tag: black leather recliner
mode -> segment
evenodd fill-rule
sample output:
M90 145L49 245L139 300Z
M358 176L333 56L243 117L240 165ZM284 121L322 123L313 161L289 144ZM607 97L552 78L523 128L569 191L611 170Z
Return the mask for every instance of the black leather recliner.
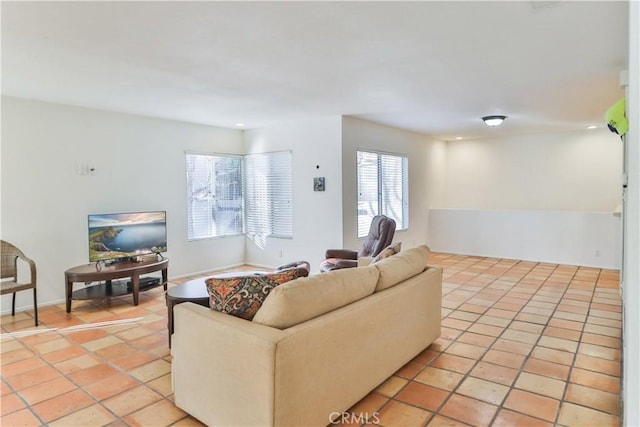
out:
M347 249L327 249L325 256L325 260L321 263L320 268L321 272L331 271L336 269L357 267L358 263L358 258L367 256L372 257L378 255L381 251L392 243L394 236L396 225L395 220L383 215L373 217L370 228L369 233L359 251Z

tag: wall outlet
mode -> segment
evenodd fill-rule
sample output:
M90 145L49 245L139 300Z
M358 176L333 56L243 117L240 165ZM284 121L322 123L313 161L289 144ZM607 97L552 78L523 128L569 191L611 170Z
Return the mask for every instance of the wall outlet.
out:
M77 167L77 174L80 175L95 175L96 170L95 166L91 164L84 163L82 164L78 164Z
M601 250L596 250L595 253L595 257L600 257L601 255Z
M281 258L283 257L283 250L279 250L279 256L278 254L279 258Z

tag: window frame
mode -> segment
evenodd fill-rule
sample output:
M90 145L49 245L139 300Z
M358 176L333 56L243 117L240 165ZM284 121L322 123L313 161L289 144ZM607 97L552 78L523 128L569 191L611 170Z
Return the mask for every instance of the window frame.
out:
M356 152L356 234L359 239L367 236L370 226L370 221L365 227L360 222L361 203L365 203L361 198L361 193L367 190L361 188L361 179L362 171L359 163L360 153L376 156L376 177L375 190L377 194L376 207L376 212L370 210L371 216L382 214L392 217L396 222L396 231L406 231L409 227L409 156L405 154L358 148ZM400 159L401 163L401 182L402 188L401 192L402 196L400 203L401 210L400 214L402 218L400 220L395 216L388 215L384 208L384 194L383 190L384 174L385 169L381 166L384 156Z
M243 155L223 153L213 153L190 151L184 151L185 172L186 204L187 241L196 241L208 239L215 239L240 236L244 235L244 190L242 181L244 174L244 164ZM193 226L192 215L190 205L193 201L193 192L189 189L190 178L189 163L188 156L201 156L214 159L218 158L235 159L239 159L240 163L240 202L239 211L241 226L239 232L235 232L222 234L213 234L193 236L191 231ZM215 188L216 184L216 180L209 180L208 186ZM214 208L210 206L212 221L215 226L215 221L213 218L214 212ZM212 194L211 187L207 193ZM215 192L213 192L213 197L215 197Z
M293 154L291 149L278 151L244 154L210 153L191 151L185 151L185 163L187 226L187 241L243 236L251 238L263 238L293 239ZM189 161L189 156L203 156L211 159L230 158L240 160L240 180L241 184L240 197L240 209L241 231L224 234L194 235L192 230L197 225L193 223L192 208L194 193L190 186L191 179ZM277 176L274 183L271 179L260 181L267 184L267 211L266 215L268 222L267 233L254 232L248 224L251 219L248 211L251 207L251 201L247 201L251 196L248 186L249 172L247 165L247 159L253 157L258 158L263 157L267 163L267 177ZM216 181L210 176L207 184L208 188L205 197L210 202L215 199ZM214 206L208 206L211 216L211 221L207 226L211 229L215 229ZM286 209L284 219L275 220L275 214L284 205ZM283 192L275 192L268 187L286 185L289 187ZM271 156L287 154L286 159L272 159ZM284 170L286 176L278 178L277 175ZM285 232L278 233L279 229Z
M276 151L246 154L243 158L246 172L243 178L244 185L245 209L244 215L245 227L244 231L246 236L250 238L264 238L293 239L293 154L291 150ZM270 190L267 196L268 214L269 223L267 233L259 233L251 229L250 223L252 219L248 211L251 207L251 202L247 199L255 199L250 194L253 189L249 189L250 172L257 169L247 166L247 161L255 157L260 157L267 158L269 174L265 183L269 186L281 185L284 183L288 185L287 191L283 193L277 193ZM283 205L288 205L288 218L286 221L288 228L285 232L279 234L277 225L274 225L275 212ZM280 156L285 154L288 170L288 178L275 178L278 182L274 182L272 177L282 171L273 172L279 165L280 159L271 159L271 156ZM274 194L280 195L285 193L285 197L279 197L276 199L268 196Z

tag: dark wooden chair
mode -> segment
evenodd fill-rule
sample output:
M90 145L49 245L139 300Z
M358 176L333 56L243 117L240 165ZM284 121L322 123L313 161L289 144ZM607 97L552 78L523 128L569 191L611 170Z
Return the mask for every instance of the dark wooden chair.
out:
M23 254L23 252L9 242L1 240L0 253L0 279L2 279L0 285L1 295L12 293L12 316L15 316L15 310L16 292L24 290L33 289L35 326L38 326L37 302L36 281L36 266L34 261ZM27 282L18 282L18 259L27 263L30 269L30 280Z

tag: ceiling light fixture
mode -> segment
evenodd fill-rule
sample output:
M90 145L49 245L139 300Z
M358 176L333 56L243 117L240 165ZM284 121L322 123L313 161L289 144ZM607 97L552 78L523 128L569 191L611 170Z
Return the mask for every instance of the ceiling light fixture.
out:
M506 118L506 116L502 115L490 115L492 116L488 116L482 117L482 119L486 125L492 127L499 126Z
M599 126L595 125L590 125L585 128L591 130L591 129L595 129Z
M236 123L235 126L238 127L243 127L246 125L243 123Z

